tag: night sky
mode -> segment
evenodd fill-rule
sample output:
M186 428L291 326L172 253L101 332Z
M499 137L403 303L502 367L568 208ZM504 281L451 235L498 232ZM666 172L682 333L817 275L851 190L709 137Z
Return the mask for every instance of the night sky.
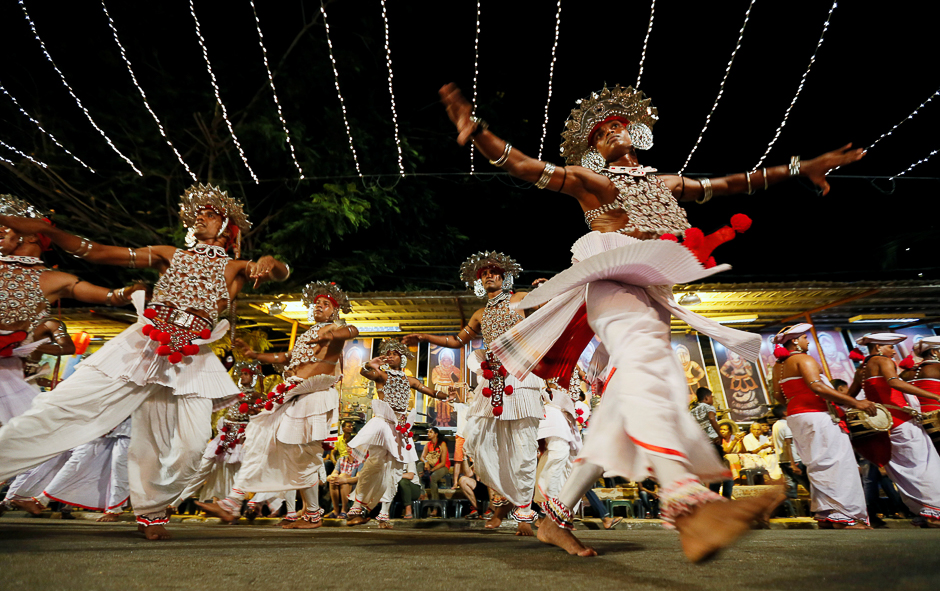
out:
M735 267L719 281L930 279L940 276L935 247L940 156L917 167L893 184L887 180L936 149L940 98L874 148L864 160L831 176L832 193L820 198L806 182L792 181L749 196L719 197L704 205L689 205L689 221L709 232L740 211L754 218L752 230L717 251L716 258ZM395 98L400 132L415 152L403 155L408 173L437 174L433 185L453 224L470 238L441 270L450 277L466 254L483 249L505 250L536 275L556 272L567 266L570 244L587 229L574 200L488 174L495 170L477 157L478 179L458 176L470 170L467 150L458 146L436 94L442 84L452 81L472 93L476 2L388 1ZM786 164L793 153L808 158L850 142L867 147L938 89L936 29L917 2L894 2L872 12L866 3L843 2L837 7L811 73L767 164ZM753 167L773 136L816 47L831 2L756 0L720 101L702 141L685 172L687 176L731 174ZM668 173L679 169L691 150L716 97L749 1L695 2L658 1L640 87L660 111L652 150L640 153L641 162ZM490 122L492 130L532 156L539 152L557 7L555 2L483 1L479 45L478 114ZM214 99L186 0L139 3L109 1L108 6L141 84L175 144L184 149L191 138L173 132L191 123L191 110L212 111ZM650 15L650 2L575 2L564 0L544 155L558 163L559 134L573 102L606 84L634 85ZM394 185L396 170L380 1L339 1L328 5L331 33L352 132L387 137L383 153L359 154L366 181ZM43 2L28 0L26 6L54 59L93 117L107 104L138 113L145 108L121 60L99 1ZM49 129L80 158L92 153L100 176L129 171L84 117L41 52L15 0L0 4L3 56L0 80L30 114L70 123ZM254 116L240 111L260 89L265 95L256 108L274 112L249 0L194 0L225 105L236 119ZM322 115L338 103L331 74L297 88L290 85L289 75L315 63L328 75L325 31L319 23L300 39L276 79L288 126L302 126L306 135L326 134L345 144L342 122ZM302 27L320 12L317 1L255 1L273 68ZM265 183L289 183L299 196L338 176L356 174L351 157L329 171L331 178L300 181L286 151L281 164L255 170L265 182L256 187L245 168L227 184L241 183L248 202L265 192ZM0 96L0 140L25 146L36 131L6 97ZM249 163L263 151L284 149L254 140L245 144ZM143 139L152 150L169 150L153 124ZM7 170L0 170L0 193L13 189ZM123 151L122 129L105 129ZM21 158L0 145L0 156L20 163ZM318 177L317 162L307 162L307 176ZM159 180L150 180L158 196L164 189Z

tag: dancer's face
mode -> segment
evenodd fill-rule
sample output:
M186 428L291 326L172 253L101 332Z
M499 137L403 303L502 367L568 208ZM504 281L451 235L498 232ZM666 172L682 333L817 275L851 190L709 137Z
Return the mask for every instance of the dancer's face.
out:
M394 369L399 369L401 365L402 357L400 353L396 351L389 351L385 356L387 363Z
M503 275L501 270L495 267L490 267L482 270L480 274L480 278L483 284L485 291L489 293L502 290Z
M609 162L615 161L633 149L632 139L625 125L621 121L613 120L601 124L592 137L592 146Z
M224 221L223 217L212 209L202 209L197 214L193 228L196 239L200 241L207 241L212 240L218 237Z
M319 323L322 322L326 322L332 320L335 308L330 300L324 297L321 297L316 299L313 306L314 320Z

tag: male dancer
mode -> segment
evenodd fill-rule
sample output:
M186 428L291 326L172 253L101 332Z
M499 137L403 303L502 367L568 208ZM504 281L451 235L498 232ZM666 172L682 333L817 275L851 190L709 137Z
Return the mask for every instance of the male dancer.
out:
M789 164L716 179L694 180L675 175L655 176L655 169L639 166L634 148L650 148L657 112L641 92L615 86L581 99L566 123L562 152L570 166L557 166L528 157L488 130L454 84L443 87L439 92L462 145L471 140L484 157L516 177L577 198L592 231L573 245L575 264L528 295L519 307L545 306L489 345L503 364L515 376L567 377L594 332L607 347L615 374L592 422L591 435L559 498L548 501L553 522L539 528L539 539L584 557L596 554L571 535L571 509L605 470L632 480L643 480L652 472L663 486L662 507L667 524L675 524L686 556L693 562L709 557L748 530L752 519L780 502L780 498L753 498L730 502L709 491L702 482L723 479L726 470L687 410L687 383L669 344L669 313L748 358L759 356L759 338L713 323L675 304L668 285L701 279L727 267L704 269L700 263L715 264L708 256L715 245L731 237L704 240L700 232L684 247L659 237L675 239L691 228L676 200L707 202L714 195L745 192L803 174L828 193L825 175L830 169L862 158L863 151L844 148L801 163L796 155ZM736 228L745 229L748 220L737 220Z
M877 413L874 403L841 394L832 387L815 360L807 353L809 346L807 334L813 327L806 322L781 329L775 337L777 363L773 372L773 391L776 399L787 406L787 424L792 432L796 450L806 467L811 486L811 509L821 527L840 529L870 529L864 493L858 474L858 466L849 437L834 420L828 402L863 411L872 416Z
M474 459L474 468L481 481L504 497L491 503L495 508L494 517L487 522L487 528L496 528L509 513L518 523L517 535L533 536L531 525L538 515L531 507L536 479L538 426L544 412L540 394L542 380L533 375L520 380L509 374L489 347L494 340L523 319L522 315L510 308L510 303L521 301L525 293L512 293L513 280L523 270L515 261L500 252L479 252L461 264L460 277L480 297L486 295L488 304L473 314L465 327L455 336L413 334L405 337L405 344L428 342L442 347L461 348L481 334L486 345L485 358L481 365L483 377L482 394L475 397L468 413L469 417L464 436L466 453Z
M353 326L339 323L341 311L351 313L348 297L336 284L319 281L308 284L303 291L303 302L308 308L308 319L314 323L296 342L292 350L285 353L257 353L237 338L235 344L245 357L265 363L289 363L285 372L291 375L270 394L264 410L252 417L246 430L242 464L229 495L216 503L196 503L208 513L228 522L238 519L242 501L248 492L278 492L288 490L300 490L305 504L304 517L282 527L292 529L313 529L322 526L322 511L319 507L318 492L323 469L323 442L330 438L330 428L338 419L339 395L334 386L342 376L341 359L345 341L356 338L360 332Z
M134 324L82 363L78 370L53 391L37 395L31 409L0 429L0 480L105 434L131 414L133 436L128 453L131 496L140 529L149 540L168 539L166 507L176 498L197 468L206 442L209 438L213 404L227 405L239 392L216 356L206 344L223 336L230 322L218 319L221 312L234 309L234 298L247 281L285 280L290 273L286 265L266 255L256 262L239 260L241 234L250 227L241 204L214 186L193 185L183 194L180 209L181 220L188 229L187 250L168 245L133 248L104 245L76 236L35 219L0 215L0 224L24 235L43 234L72 255L101 264L156 268L161 273L148 308L144 309L142 293L134 294L139 316ZM228 248L234 249L234 260L227 255Z
M914 354L922 359L920 363L902 373L901 378L913 385L940 397L940 336L922 338L914 347ZM918 397L920 404L920 412L928 413L940 410L940 400L934 398Z
M385 339L380 346L380 356L362 365L361 375L376 383L377 397L372 400L373 416L348 445L361 457L368 455L359 474L359 479L355 492L355 502L347 513L346 524L350 526L361 524L369 521L369 513L376 503L387 499L388 503L394 495L407 463L416 462L418 458L410 429L416 420L417 409L408 410L411 391L415 390L438 400L449 401L453 399L443 392L429 388L413 377L407 376L404 371L409 359L415 355L398 339ZM383 511L380 515L380 524L388 521L388 508L383 502Z
M575 407L576 403L580 402L580 378L576 367L568 388L561 387L556 379L547 380L543 396L545 404L545 417L539 424L538 439L544 442L545 451L540 461L543 463L537 484L540 492L545 499L556 498L570 474L574 459L581 450L582 444L579 426L579 416Z

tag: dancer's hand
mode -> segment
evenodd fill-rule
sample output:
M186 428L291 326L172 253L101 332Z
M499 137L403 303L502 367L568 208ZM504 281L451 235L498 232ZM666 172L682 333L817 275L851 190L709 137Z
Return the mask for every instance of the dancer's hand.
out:
M535 280L531 283L532 287L538 287L542 284L547 282L549 280L545 278L540 278Z
M249 262L249 277L255 280L253 287L257 288L262 283L272 279L271 273L275 267L276 259L269 255L266 255L259 258L258 261L253 263Z
M415 346L422 342L427 342L428 338L427 339L428 335L421 333L415 333L404 336L401 341L407 346Z
M472 132L475 131L477 124L471 121L472 110L472 106L463 96L459 88L454 83L450 83L440 88L439 93L442 102L445 106L450 119L454 124L458 131L458 137L457 141L461 146L466 145L470 138Z
M232 344L241 354L247 358L252 359L257 359L257 354L245 341L240 338L235 338Z
M833 168L843 166L860 160L866 153L863 148L852 149L852 142L836 150L821 155L813 159L801 162L801 174L809 179L822 191L822 195L827 195L830 189L826 176Z
M856 400L855 406L853 405L855 409L860 410L873 417L877 415L877 408L875 404L869 400Z

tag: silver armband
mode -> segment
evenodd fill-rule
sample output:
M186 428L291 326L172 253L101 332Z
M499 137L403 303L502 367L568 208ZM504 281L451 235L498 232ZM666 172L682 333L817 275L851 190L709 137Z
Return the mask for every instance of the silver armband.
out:
M713 191L710 179L706 178L698 179L703 189L703 196L701 199L697 199L695 203L703 204L709 201L713 196Z
M789 167L789 176L798 176L800 173L800 158L797 154L796 156L791 156Z
M535 182L535 186L540 189L545 189L549 183L554 172L556 168L554 164L550 162L546 162L540 178Z

